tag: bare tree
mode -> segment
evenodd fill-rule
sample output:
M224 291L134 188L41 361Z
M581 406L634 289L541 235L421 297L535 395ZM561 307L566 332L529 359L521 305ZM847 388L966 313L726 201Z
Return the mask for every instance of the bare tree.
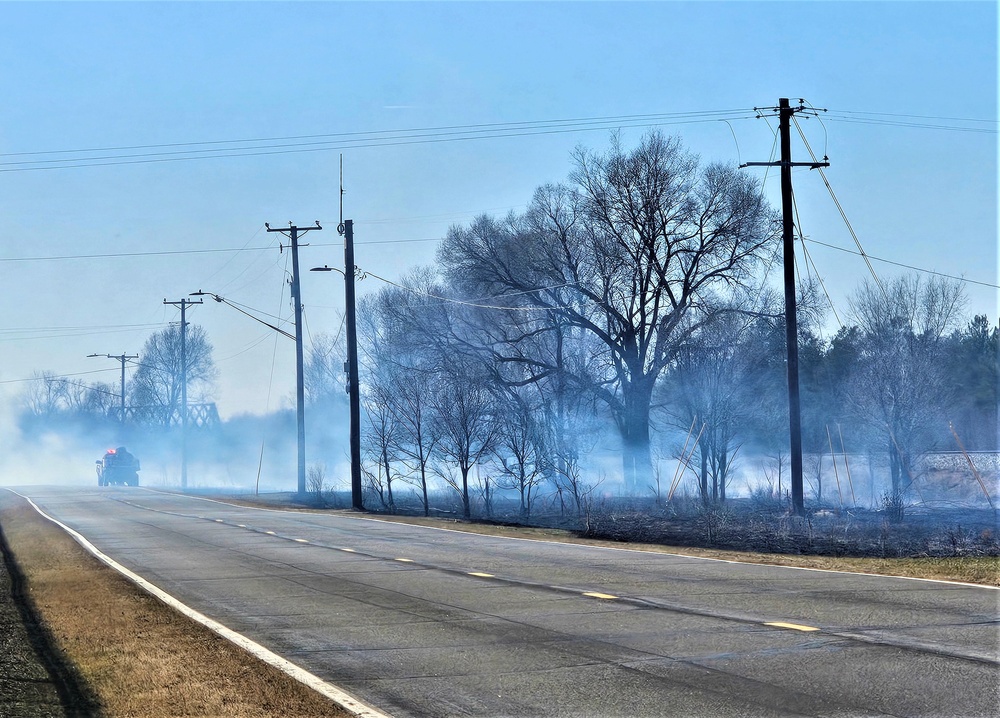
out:
M303 366L305 399L311 405L327 402L333 397L341 397L344 393L344 383L345 377L343 369L346 351L335 336L321 332L313 337Z
M391 390L381 383L368 384L363 395L363 404L368 425L368 431L364 433L364 451L377 466L376 472L368 472L379 477L378 485L385 488L378 492L384 506L390 513L395 512L395 503L392 484L397 475L393 470L394 447L398 445L399 427L396 420L396 413L393 409Z
M754 315L734 312L720 312L712 322L707 323L677 353L664 378L663 390L658 396L669 419L681 430L694 425L697 438L699 488L703 502L725 501L732 467L739 448L746 441L760 417L765 400L767 375L761 371L762 354L767 348L759 337L768 326Z
M905 276L876 284L866 280L851 299L852 313L860 334L845 398L857 416L877 435L889 458L891 495L897 498L904 489L903 478L912 477L913 464L919 455L931 449L936 428L947 427L952 388L947 380L945 356L946 338L962 318L965 296L960 282L943 278L924 280L915 275Z
M469 485L470 471L493 450L497 435L497 426L494 397L485 384L483 375L476 376L475 367L466 362L453 364L448 372L443 373L432 400L438 432L440 439L438 446L441 454L452 461L458 469L458 476L443 471L441 476L461 496L464 518L471 518Z
M140 355L139 365L132 379L131 392L131 403L138 410L153 419L167 425L180 409L182 370L181 338L180 327L175 325L153 334L147 340ZM185 345L187 370L188 396L198 402L205 401L210 394L217 371L212 356L212 347L203 328L197 325L189 325L186 332Z
M483 216L468 227L453 227L438 254L451 281L469 296L489 296L494 304L503 302L531 314L522 335L494 348L501 361L522 361L538 379L558 373L601 399L610 409L622 439L625 485L637 490L647 485L651 474L650 441L650 403L657 378L694 331L712 314L721 293L752 280L751 271L775 235L776 223L754 180L733 168L715 164L700 169L696 158L682 149L679 140L652 131L633 151L626 151L616 137L607 155L578 150L570 186L545 186L537 190L527 215L500 222ZM578 329L594 347L584 375L554 365L548 357L530 355L518 345L523 340L551 330L559 323Z
M386 435L389 444L386 449L405 470L401 477L419 487L425 516L429 514L429 484L432 455L438 442L437 424L434 420L433 393L437 381L436 346L424 336L424 332L437 333L425 323L434 321L438 302L431 300L426 289L433 289L431 273L418 270L404 279L401 287L390 286L362 301L360 331L366 367L365 383L379 388L379 400L389 415L385 420L391 421L393 430Z
M500 415L497 420L496 439L492 452L500 466L500 474L496 480L497 488L515 491L518 496L521 516L528 517L538 488L544 479L547 459L544 454L544 444L532 411L517 397L511 397L501 403Z
M21 396L21 401L27 413L34 417L49 417L61 411L65 406L66 383L64 379L55 375L53 371L35 372L32 379Z

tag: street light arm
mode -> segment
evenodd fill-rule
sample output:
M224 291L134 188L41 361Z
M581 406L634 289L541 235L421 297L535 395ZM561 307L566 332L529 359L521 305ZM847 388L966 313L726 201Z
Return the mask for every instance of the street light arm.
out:
M218 302L223 303L235 309L241 313L258 322L276 331L284 336L293 340L296 339L294 335L274 325L259 318L230 302L224 298L216 294L199 290L198 292L190 293L190 296L210 296Z
M337 272L346 277L346 275L344 271L338 268L333 267L329 267L327 264L322 267L315 267L310 269L310 271L319 272L328 272L332 271Z

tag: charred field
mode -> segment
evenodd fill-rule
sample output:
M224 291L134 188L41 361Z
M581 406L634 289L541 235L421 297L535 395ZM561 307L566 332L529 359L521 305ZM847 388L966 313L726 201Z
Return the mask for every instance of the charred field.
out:
M428 519L469 526L559 530L581 539L755 553L858 558L899 559L981 557L1000 558L1000 513L994 508L951 505L943 502L906 505L886 501L880 509L813 506L802 516L793 515L784 500L753 498L732 498L723 503L708 503L686 497L666 502L644 497L593 497L579 508L548 505L525 516L516 502L496 497L488 508L480 502L472 518L462 519L462 503L447 494L436 496ZM348 492L311 493L305 501L290 492L242 498L251 502L322 509L346 509L351 505ZM424 517L421 503L414 498L403 496L391 507L379 506L368 496L365 502L370 514L401 519Z

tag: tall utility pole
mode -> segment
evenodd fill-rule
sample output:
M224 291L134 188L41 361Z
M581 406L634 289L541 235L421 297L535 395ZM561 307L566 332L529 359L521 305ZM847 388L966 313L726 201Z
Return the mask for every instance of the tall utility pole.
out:
M363 502L361 470L360 425L360 397L356 315L355 284L355 266L353 236L353 220L345 220L338 229L345 237L345 273L346 319L348 362L348 382L350 421L350 438L352 505L356 510L363 510Z
M120 423L124 424L126 416L126 396L125 369L126 361L130 359L139 359L138 355L129 355L125 354L119 355L114 355L106 354L104 355L96 354L87 355L88 358L95 357L104 357L120 361L121 365L121 377L120 418L119 416Z
M812 169L829 166L829 162L794 163L791 159L790 125L793 114L807 110L802 104L795 108L790 107L788 98L780 98L778 107L769 109L778 113L781 157L779 162L748 162L741 166L780 166L783 228L782 234L787 366L791 476L791 488L793 511L800 516L804 513L803 469L798 344L794 252L794 235L792 179L792 167L804 166ZM758 112L763 108L755 108Z
M186 307L193 304L201 304L202 300L190 300L183 298L178 301L169 301L164 298L163 304L179 306L181 311L181 398L181 435L182 439L181 462L181 485L182 489L187 487L187 421L188 417L187 388L186 323Z
M278 232L291 239L292 265L291 293L293 298L296 354L296 394L298 447L297 478L297 490L300 497L304 497L306 493L305 440L304 403L304 378L302 332L302 309L300 293L300 283L298 257L298 236L313 230L323 230L317 220L314 227L300 228L290 223L288 229L270 228L269 224L265 223L267 232Z

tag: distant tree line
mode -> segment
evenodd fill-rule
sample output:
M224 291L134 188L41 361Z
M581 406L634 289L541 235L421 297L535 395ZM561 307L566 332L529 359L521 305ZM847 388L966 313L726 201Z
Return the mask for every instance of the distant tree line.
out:
M39 372L22 395L22 424L127 424L135 426L170 426L178 423L181 409L182 356L179 326L170 326L149 336L145 342L125 387L125 416L122 415L122 386L116 382L80 382L71 377L60 377L49 371ZM209 402L217 372L212 355L212 347L203 328L197 325L188 325L185 340L189 405Z

